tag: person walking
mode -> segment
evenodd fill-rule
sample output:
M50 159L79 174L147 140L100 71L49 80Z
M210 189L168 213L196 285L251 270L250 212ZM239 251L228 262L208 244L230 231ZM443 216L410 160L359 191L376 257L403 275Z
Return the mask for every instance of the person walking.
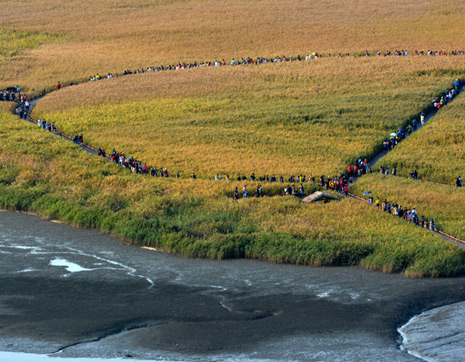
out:
M236 187L234 191L234 200L237 201L238 201L239 197L238 188Z

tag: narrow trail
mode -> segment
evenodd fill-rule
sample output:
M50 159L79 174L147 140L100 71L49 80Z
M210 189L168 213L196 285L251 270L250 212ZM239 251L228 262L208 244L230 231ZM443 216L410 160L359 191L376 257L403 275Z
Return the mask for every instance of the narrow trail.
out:
M21 118L33 124L37 125L37 121L31 118L30 115L37 102L43 98L43 96L30 100L30 104L29 111L26 118ZM79 144L79 145L82 149L90 154L94 155L98 155L97 150L96 150L90 146L85 144ZM56 135L65 140L73 143L76 144L71 137L68 136L62 133L58 132ZM110 157L104 157L109 161L111 161Z
M424 123L418 122L416 129L406 135L404 141L412 134L418 131L422 128L437 114L439 110L434 108L424 113L425 118ZM436 233L444 239L454 243L461 248L465 250L465 241L436 229L432 232ZM367 161L371 169L374 169L386 155L394 149L388 150L383 150ZM26 118L18 117L33 124L37 125L37 121L31 118L30 115L34 107L46 94L41 96L30 101L30 106ZM90 146L85 144L78 144L82 149L92 155L98 155L97 150ZM368 200L356 195L349 193L347 196L356 200L368 203ZM65 140L76 144L71 137L58 132L56 135ZM453 185L443 184L427 180L421 180L420 178L419 182L424 182L444 186L453 187ZM352 184L356 183L363 175L353 178ZM108 162L113 162L109 156L104 157ZM459 94L463 94L465 90L465 85L461 90ZM419 121L421 112L417 116ZM392 176L395 177L402 177L400 176Z
M465 241L437 229L432 231L438 234L444 239L454 243L461 248L465 250ZM438 113L439 109L433 109L425 114L424 125L419 122L415 130L409 133L402 142L406 140L410 135L418 131L422 128ZM380 152L368 162L371 168L374 169L386 155L390 152L395 149L395 147L390 150L384 150ZM450 187L454 187L454 185L444 184L427 180L421 180L421 179L417 182L424 182L437 185ZM362 202L369 203L368 200L359 196L349 193L348 196L354 199ZM365 175L361 175L358 177L354 178L352 184L358 181L358 180ZM462 87L460 92L457 96L465 91L465 87ZM394 177L402 177L400 176L391 176Z
M446 233L437 229L433 231L431 229L430 231L437 234L442 237L442 238L455 244L460 248L465 250L465 241L458 238L452 235ZM368 204L369 202L368 200L356 195L349 193L348 192L348 197L352 198L354 199ZM375 207L375 204L371 206Z
M411 132L404 137L406 138L400 142L403 142L414 133L418 132L421 129L438 113L438 109L433 108L429 111L424 113L425 118L423 126L420 121L418 123L416 129ZM392 151L396 148L389 150L383 150L374 156L372 159L368 160L368 163L373 171L379 165L381 160ZM439 185L443 186L454 187L454 185L440 183L428 180L420 179L416 181ZM352 183L355 183L360 178L364 176L362 174L361 176L354 178ZM465 87L462 87L460 93L455 97L457 97L465 91ZM418 122L420 118L421 111L417 118ZM403 177L397 175L393 177ZM445 107L443 106L441 109Z
M409 133L402 142L403 142L412 134L418 131L426 125L426 123L436 115L438 111L437 109L433 109L429 112L425 114L424 124L423 125L419 122L415 130ZM384 150L379 153L372 159L368 161L370 165L370 167L374 170L379 164L381 160L395 148L395 147L391 150L384 151L386 150ZM418 119L419 121L419 116Z

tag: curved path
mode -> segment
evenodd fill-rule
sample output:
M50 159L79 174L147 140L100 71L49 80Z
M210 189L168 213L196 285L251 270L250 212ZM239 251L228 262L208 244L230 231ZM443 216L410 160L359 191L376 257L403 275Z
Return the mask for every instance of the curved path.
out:
M43 96L41 96L30 101L30 106L29 111L26 118L20 118L33 124L37 126L37 121L31 118L30 115L34 107L39 100L43 98ZM80 147L85 151L93 155L97 155L97 150L93 149L91 146L84 144L79 144ZM70 137L65 134L59 132L55 133L51 132L53 134L55 134L61 138L65 140L73 143L76 144L71 137ZM110 161L112 160L108 157L105 157Z
M430 120L437 114L438 110L433 108L425 111L421 111L416 118L420 119L420 114L424 113L425 117L423 126L420 121L415 130L406 135L404 140L410 136L413 133L419 130ZM463 249L465 249L465 241L436 229L435 232L443 238L454 243ZM393 149L387 151L383 150L374 156L372 159L368 160L368 163L372 169ZM37 125L37 122L30 117L32 110L38 101L43 98L45 94L30 101L30 105L28 113L25 120L29 122ZM93 155L98 155L97 150L90 146L85 144L78 145L85 151ZM63 139L74 143L73 138L61 133L55 133ZM368 200L353 194L349 193L348 196L359 201L368 202ZM453 186L426 180L419 180L420 182L424 182L446 186ZM352 184L356 182L362 175L361 176L353 178ZM465 87L461 87L460 95L465 91ZM104 156L108 161L112 162L110 156Z

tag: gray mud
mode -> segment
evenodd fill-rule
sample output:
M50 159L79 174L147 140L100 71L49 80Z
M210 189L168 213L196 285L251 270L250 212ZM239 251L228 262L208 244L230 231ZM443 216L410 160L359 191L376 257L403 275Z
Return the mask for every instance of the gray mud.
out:
M125 357L162 360L292 360L303 361L340 360L413 361L417 359L398 349L401 339L396 330L413 316L429 309L465 300L465 278L416 280L353 268L312 268L244 260L211 261L181 258L120 243L111 237L92 230L75 229L66 225L45 221L37 216L0 211L0 351L28 352L67 357Z

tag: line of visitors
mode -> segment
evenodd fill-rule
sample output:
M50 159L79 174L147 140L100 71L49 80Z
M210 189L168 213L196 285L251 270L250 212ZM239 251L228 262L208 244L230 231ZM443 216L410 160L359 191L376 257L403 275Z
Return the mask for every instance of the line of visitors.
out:
M435 109L439 109L449 103L459 94L462 87L462 81L458 79L455 82L454 87L450 89L446 90L445 94L443 96L435 98L432 102L433 108Z
M378 196L374 202L373 195L370 195L368 201L370 205L374 204L383 211L395 216L402 218L424 228L427 228L433 231L436 231L436 228L434 218L432 218L429 220L423 216L419 217L416 208L410 209L404 208L397 203L396 202L392 203L388 202L386 198L382 203Z
M294 196L301 197L305 196L305 192L304 187L301 182L297 190L295 184L288 185L279 193L283 196L290 196L290 195ZM255 197L262 197L264 196L262 184L258 184L255 191ZM241 194L243 198L251 197L254 195L250 193L247 188L247 185L244 185ZM240 197L240 194L237 186L235 189L233 193L233 197L235 201L238 201Z
M397 169L395 166L390 170L384 166L380 166L379 171L381 174L386 175L390 175L397 176ZM409 172L410 177L415 180L418 180L418 174L417 170L413 170ZM455 182L455 186L458 187L462 187L463 185L463 181L461 177L462 176L458 176ZM432 182L441 185L452 186L450 185L442 184L437 182Z
M0 101L10 101L12 102L16 100L16 96L15 92L13 92L6 90L2 90L4 91L0 91Z
M421 56L425 55L425 52L426 51L420 51L416 50L412 53L409 54L409 50L395 50L393 53L391 50L387 50L382 54L379 50L374 53L377 56L407 56L411 55L412 54L416 56ZM462 50L454 50L449 53L445 51L441 50L440 51L434 50L427 50L426 54L430 56L443 56L450 55L455 56L460 55L464 55L464 51ZM367 50L365 53L366 56L370 56L373 54L370 54Z
M327 190L331 190L339 192L347 196L349 191L349 187L352 182L352 177L348 178L345 174L340 174L340 176L334 177L328 176L326 179L324 175L320 177L320 186L322 186ZM305 179L293 178L288 185L284 187L280 193L280 195L285 196L291 195L299 197L305 197L305 189L304 185ZM263 189L261 183L259 183L256 189L256 197L263 197ZM243 198L251 196L247 189L247 185L244 185L242 192L242 196ZM237 186L234 191L234 199L238 200L240 195ZM314 178L308 180L308 182L315 182ZM297 189L295 182L297 182Z
M281 183L288 182L293 183L295 182L300 183L311 182L315 182L315 177L311 176L307 178L307 176L301 174L296 176L294 175L289 176L289 177L281 175L278 177L274 175L268 176L270 175L265 175L257 177L253 172L249 177L242 175L237 175L237 181L246 181L248 180L254 182L267 182L272 183L277 182ZM216 174L215 180L229 180L229 175L227 175L223 178L222 174Z
M129 169L132 173L149 175L153 177L159 177L166 178L170 177L170 173L166 167L164 169L163 167L157 168L156 166L152 167L148 167L147 164L140 161L132 157L126 157L124 153L117 152L114 148L109 158L113 162L124 168ZM105 150L100 146L97 151L98 156L107 157ZM180 174L178 171L176 174L176 178L180 178ZM194 173L192 178L196 178L195 173Z
M347 172L347 176L351 179L353 177L359 177L366 174L371 173L371 168L366 158L362 160L360 157L354 165L352 165L348 166Z
M258 57L254 58L250 57L237 59L233 58L230 62L224 59L220 60L197 62L185 62L181 63L146 67L133 70L129 69L124 70L121 74L115 73L109 73L103 76L98 73L89 77L89 81L93 82L104 79L109 79L123 75L137 74L149 72L157 72L171 70L189 69L199 67L217 67L226 66L257 65L271 63L277 63L318 59L324 56L315 51L304 56L298 55L295 57L282 55L273 57ZM415 50L412 54L416 56L421 56L427 54L431 56L464 55L464 51L454 50L450 52L428 50L427 52ZM373 52L373 55L380 56L409 56L409 50L393 51L388 50L382 54L380 51ZM330 53L325 56L330 57L337 56L342 57L357 56L360 54L341 53L334 55ZM370 52L366 51L365 56L372 56ZM56 88L62 88L59 81Z
M384 175L388 175L397 176L397 169L395 165L392 169L393 170L390 170L384 166L381 165L379 169L379 172ZM410 176L413 179L418 180L418 172L415 170L409 172Z
M390 134L389 138L385 138L383 142L383 149L386 151L392 150L396 146L411 133L416 131L419 126L417 119L413 119L411 123L404 129L399 129L395 132ZM460 92L465 85L465 82L457 78L454 83L454 87L450 89L446 89L443 96L437 97L432 101L432 105L434 109L439 109L444 106L451 102ZM420 124L423 126L426 120L425 117L426 116L424 112L422 112L419 117Z
M107 75L102 76L98 73L89 77L90 82L96 81L104 79L108 79L122 75L139 74L149 72L158 72L172 70L178 70L202 67L238 66L243 65L257 65L271 63L276 63L297 61L317 59L320 56L318 52L313 52L304 57L300 55L294 58L291 56L278 56L266 58L267 57L258 57L254 59L250 57L238 59L233 58L229 63L225 59L212 61L196 62L181 63L156 66L151 66L134 70L127 69L121 74L108 73Z
M75 135L73 139L73 142L80 145L83 145L84 141L83 140L83 134L81 133L80 135L76 134Z
M256 197L262 197L264 196L263 192L263 188L261 184L259 184L256 189ZM247 185L244 185L242 191L242 197L244 198L251 197L248 190L247 189ZM233 197L235 201L238 201L240 197L238 187L235 187L235 189L233 193Z
M16 115L21 118L27 120L29 113L31 109L30 103L26 95L20 95L16 109Z
M37 125L47 131L52 132L56 134L58 134L58 132L56 126L52 123L48 123L44 118L43 120L39 119L37 122Z

